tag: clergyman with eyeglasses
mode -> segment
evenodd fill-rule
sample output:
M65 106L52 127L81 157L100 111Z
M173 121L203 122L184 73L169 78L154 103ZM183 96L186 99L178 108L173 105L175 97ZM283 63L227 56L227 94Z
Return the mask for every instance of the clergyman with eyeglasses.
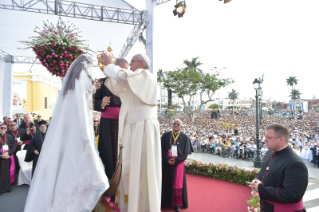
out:
M122 103L119 118L119 131L118 136L119 144L122 144L122 171L118 191L116 195L116 201L118 204L121 212L138 212L142 211L155 212L160 212L161 184L162 180L160 134L159 123L157 117L157 87L156 78L149 70L150 60L145 54L138 54L133 57L130 64L130 70L112 64L112 60L104 53L101 54L102 64L106 66L103 72L107 77L105 84L110 91L121 99Z
M247 182L253 191L259 192L260 200L260 210L264 212L280 212L284 211L299 212L305 212L305 210L302 199L305 193L308 183L308 171L306 166L303 161L298 155L294 153L292 148L288 145L289 137L289 132L287 128L279 124L273 124L266 127L265 140L264 140L267 148L269 149L264 158L260 171L252 182Z
M172 131L164 133L161 140L162 150L162 199L161 203L162 207L169 207L173 208L177 211L179 211L183 208L188 208L187 188L186 179L184 168L184 164L187 156L193 152L191 142L189 137L181 131L182 127L182 121L179 119L175 119L172 125Z

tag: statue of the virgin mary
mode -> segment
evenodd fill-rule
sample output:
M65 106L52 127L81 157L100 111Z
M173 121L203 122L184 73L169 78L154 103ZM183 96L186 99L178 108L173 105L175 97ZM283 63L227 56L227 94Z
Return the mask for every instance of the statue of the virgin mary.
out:
M44 141L38 162L30 187L24 211L29 212L39 211L44 212L80 212L84 211L91 212L97 203L100 197L106 190L109 186L108 180L105 174L103 165L99 157L94 138L93 124L92 97L95 92L95 87L92 83L91 67L93 62L91 57L86 55L81 55L71 65L66 75L53 116L50 122L50 126Z

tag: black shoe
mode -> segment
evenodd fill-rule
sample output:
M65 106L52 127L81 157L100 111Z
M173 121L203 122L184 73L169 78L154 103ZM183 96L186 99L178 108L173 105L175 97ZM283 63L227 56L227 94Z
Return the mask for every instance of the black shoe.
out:
M176 212L177 212L181 211L181 207L177 207L175 208Z

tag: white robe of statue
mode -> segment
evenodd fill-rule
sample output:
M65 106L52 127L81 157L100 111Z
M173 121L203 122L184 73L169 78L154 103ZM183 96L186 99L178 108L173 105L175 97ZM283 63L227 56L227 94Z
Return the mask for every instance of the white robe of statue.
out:
M99 157L94 137L93 125L92 96L95 92L95 88L92 84L90 66L93 62L89 56L81 55L71 65L63 82L62 89L59 94L59 99L52 118L41 150L40 155L30 187L24 212L91 212L101 196L109 186L108 180L104 171L103 165Z
M139 69L134 72L128 70L124 70L117 66L110 64L104 70L104 74L108 77L105 84L112 93L120 98L122 103L119 119L119 142L123 144L122 153L122 175L118 191L116 195L116 200L119 206L121 212L159 212L161 203L161 185L162 181L161 158L161 145L159 125L157 118L157 86L155 77L150 73L148 69Z

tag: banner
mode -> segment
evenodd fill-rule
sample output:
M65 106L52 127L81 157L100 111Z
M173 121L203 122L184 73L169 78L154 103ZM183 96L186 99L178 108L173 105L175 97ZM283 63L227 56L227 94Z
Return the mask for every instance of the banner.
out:
M24 80L13 80L13 101L12 103L13 107L12 112L13 114L20 113L26 114L27 112L27 82Z

